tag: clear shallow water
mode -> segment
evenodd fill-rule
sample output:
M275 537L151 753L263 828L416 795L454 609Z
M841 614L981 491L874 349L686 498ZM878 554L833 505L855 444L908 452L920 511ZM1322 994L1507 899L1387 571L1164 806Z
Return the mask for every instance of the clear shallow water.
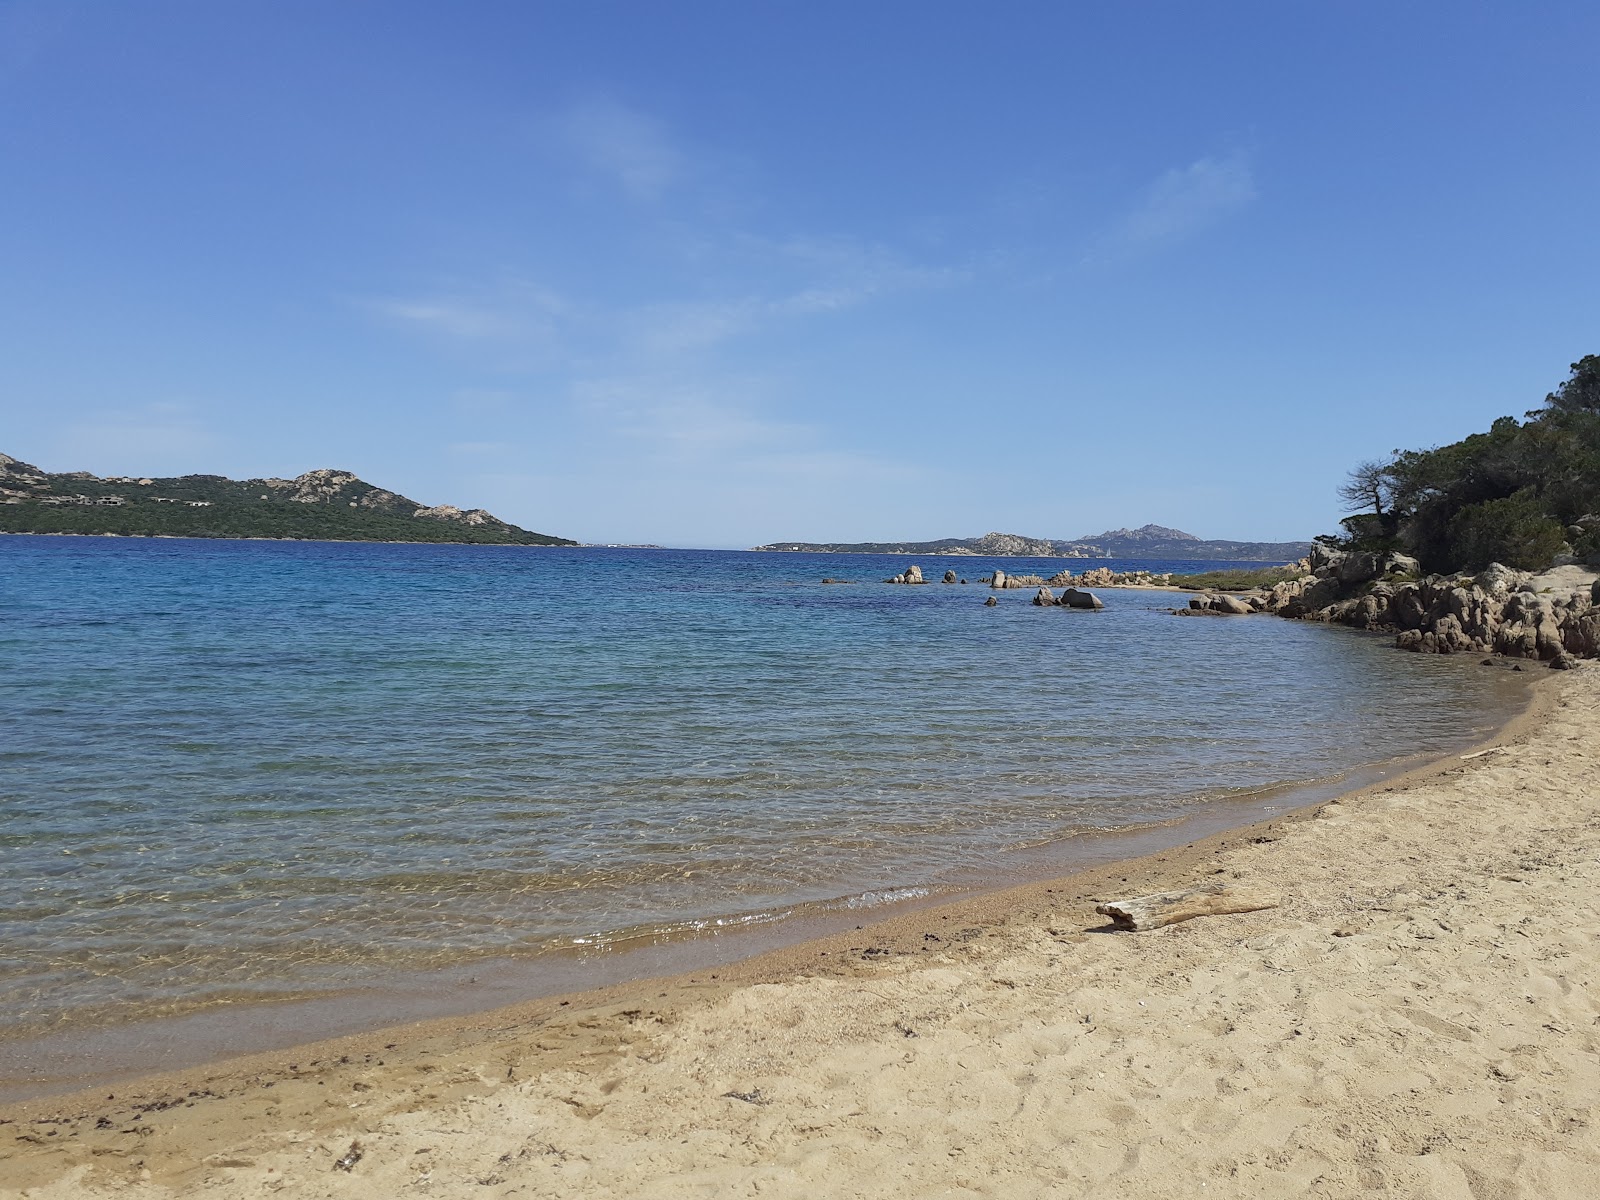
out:
M1172 819L1222 791L1260 788L1468 741L1497 724L1507 702L1496 673L1391 650L1382 638L1274 619L1174 619L1169 594L1106 590L1103 613L1032 608L1031 589L1005 592L990 610L981 586L889 587L878 582L912 561L899 557L653 551L2 537L0 557L0 1034L368 984L387 975L765 916L819 904L869 905L901 893L1006 872L1019 850L1085 832ZM1060 570L1063 560L925 559L924 574Z

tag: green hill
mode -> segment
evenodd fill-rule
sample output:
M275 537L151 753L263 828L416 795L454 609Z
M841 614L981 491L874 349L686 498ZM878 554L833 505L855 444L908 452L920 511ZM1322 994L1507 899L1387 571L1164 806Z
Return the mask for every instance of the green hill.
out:
M349 472L329 469L312 470L293 479L257 479L238 481L215 475L191 475L173 478L99 477L87 472L50 473L0 453L0 533L21 533L541 545L576 545L573 541L522 529L479 509L464 510L448 505L430 507L364 481Z

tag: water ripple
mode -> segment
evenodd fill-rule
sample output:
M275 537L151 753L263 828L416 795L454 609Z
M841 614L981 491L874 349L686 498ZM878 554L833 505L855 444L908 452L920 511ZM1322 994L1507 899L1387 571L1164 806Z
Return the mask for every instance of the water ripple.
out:
M35 1028L87 1014L175 1011L240 998L350 986L383 971L422 969L558 945L607 945L646 934L769 921L803 904L870 905L1006 864L1007 855L1082 831L1170 820L1202 797L1335 773L1360 763L1455 744L1492 725L1505 702L1486 673L1390 651L1376 638L1276 620L1174 621L1154 593L1112 592L1101 614L1033 609L1022 591L985 610L980 587L820 587L822 576L881 580L906 560L722 553L24 538L0 538L0 636L7 658L0 691L0 1031ZM985 562L958 565L973 580Z

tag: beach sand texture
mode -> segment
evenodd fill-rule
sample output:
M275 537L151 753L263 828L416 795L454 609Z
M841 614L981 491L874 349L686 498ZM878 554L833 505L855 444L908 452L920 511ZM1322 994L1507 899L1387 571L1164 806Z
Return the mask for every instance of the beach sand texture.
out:
M1105 870L922 912L717 971L312 1047L211 1068L11 1110L0 1130L0 1196L597 1197L1228 1196L1582 1197L1600 1186L1600 669L1590 666L1544 682L1543 712L1503 738L1501 748L1261 826ZM1280 889L1281 908L1189 922L1145 933L1105 933L1094 901L1216 880Z

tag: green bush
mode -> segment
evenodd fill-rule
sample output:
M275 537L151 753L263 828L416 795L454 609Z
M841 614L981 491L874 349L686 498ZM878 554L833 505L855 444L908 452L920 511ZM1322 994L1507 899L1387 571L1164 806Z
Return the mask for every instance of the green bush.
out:
M1462 569L1479 571L1493 561L1519 569L1540 570L1565 548L1564 528L1548 515L1531 491L1524 489L1511 496L1470 505L1457 512L1448 523L1447 532L1451 558Z

